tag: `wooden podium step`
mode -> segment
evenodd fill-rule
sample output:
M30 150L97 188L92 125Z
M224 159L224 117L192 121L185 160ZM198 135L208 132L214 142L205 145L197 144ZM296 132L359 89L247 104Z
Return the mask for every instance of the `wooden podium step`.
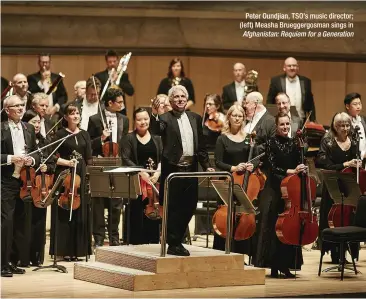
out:
M185 246L190 252L192 256L184 257L166 255L166 257L160 257L160 245L156 244L148 245L105 247L97 247L96 258L96 262L83 262L75 263L74 270L74 278L80 280L133 291L140 291L166 289L215 287L224 286L237 286L265 284L265 269L246 267L244 270L244 256L239 254L233 253L227 256L224 252L193 246Z

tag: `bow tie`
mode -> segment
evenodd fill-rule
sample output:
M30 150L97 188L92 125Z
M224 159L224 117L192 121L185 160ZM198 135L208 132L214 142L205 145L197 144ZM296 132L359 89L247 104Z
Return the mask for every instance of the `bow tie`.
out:
M21 128L21 124L19 123L17 124L13 122L10 122L9 125L10 125L12 129L16 129L20 130Z
M117 118L116 113L111 113L107 111L106 112L106 116L110 118L116 118L116 116Z
M297 75L296 77L292 78L287 77L288 81L291 83L293 83L297 81L298 79Z

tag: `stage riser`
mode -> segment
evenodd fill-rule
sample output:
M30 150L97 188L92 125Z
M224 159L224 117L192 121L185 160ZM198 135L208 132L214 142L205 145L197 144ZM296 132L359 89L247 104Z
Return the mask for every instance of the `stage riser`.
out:
M165 290L174 289L201 288L227 286L235 286L256 285L265 283L265 273L264 269L253 269L249 270L239 269L234 269L225 271L199 272L163 273L158 274L143 272L145 273L136 273L136 270L97 262L95 263L75 263L74 272L74 278L81 280L108 286L133 291Z

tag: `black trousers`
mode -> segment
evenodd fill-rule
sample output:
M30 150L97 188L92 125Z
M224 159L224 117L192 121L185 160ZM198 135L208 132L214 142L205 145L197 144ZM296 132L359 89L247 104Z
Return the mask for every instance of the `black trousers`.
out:
M21 181L18 179L12 177L10 178L2 178L1 181L1 265L2 267L6 265L10 262L10 257L12 248L13 238L13 224L16 199L19 198L20 193Z
M105 229L106 225L104 215L104 209L107 208L109 213L110 201L111 199L107 198L92 198L93 216L93 234L95 242L103 242L105 237ZM110 241L119 241L119 232L118 228L120 223L122 203L122 199L112 199L111 217L112 222L108 224L108 232L111 231ZM108 215L108 221L109 223L109 214Z

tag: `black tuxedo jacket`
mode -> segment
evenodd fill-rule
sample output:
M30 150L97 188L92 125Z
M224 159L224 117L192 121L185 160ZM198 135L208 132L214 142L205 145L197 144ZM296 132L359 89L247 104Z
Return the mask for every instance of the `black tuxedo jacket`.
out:
M235 82L233 82L229 84L224 86L223 88L222 97L222 101L224 110L226 111L232 106L234 102L238 101L236 93Z
M14 155L12 139L11 133L8 121L6 121L1 123L1 163L7 163L7 159L8 155ZM37 149L36 142L36 138L35 131L33 126L27 123L21 122L22 128L23 126L23 131L25 142L27 146L27 152L32 152ZM9 178L13 175L14 171L14 163L9 165L1 166L1 180ZM35 159L35 167L37 167L40 161L38 153L36 153L31 156Z
M311 88L311 80L306 77L298 75L300 82L302 97L302 106L305 113L312 111L310 118L311 121L315 121L316 117L314 100ZM276 104L275 99L276 95L280 92L286 92L286 75L285 74L270 78L271 79L269 90L267 98L267 103L271 103Z
M264 152L266 143L269 138L275 136L276 132L275 118L274 118L267 110L263 116L262 116L253 129L252 132L255 131L256 135L255 142L258 147L258 149L259 153L260 153Z
M100 114L95 114L89 118L88 131L91 139L91 143L93 154L93 156L103 155L101 137L103 133L103 125L102 120ZM118 143L121 151L121 141L123 137L128 133L129 125L129 121L126 116L116 112L117 118L117 145ZM103 110L103 118L105 122L106 116ZM108 137L105 142L108 142L110 137Z
M62 79L57 86L56 91L52 92L53 98L53 102L55 106L56 103L60 105L60 106L66 103L67 103L68 98L66 90L64 84ZM40 72L38 72L27 76L27 78L29 86L29 90L31 93L44 92L44 89L42 89L38 86L38 82L40 81L42 76ZM57 79L58 75L59 74L51 73L51 79L52 83Z
M169 173L168 164L177 165L183 153L182 141L177 118L173 113L173 111L169 111L159 116L157 121L154 116L151 119L150 125L152 134L159 135L162 137L163 148L162 159L162 177L165 173ZM210 166L206 145L204 141L201 123L202 123L201 116L193 112L186 111L189 120L193 131L193 138L195 161L199 162L205 171ZM198 164L193 167L196 167L198 170Z

